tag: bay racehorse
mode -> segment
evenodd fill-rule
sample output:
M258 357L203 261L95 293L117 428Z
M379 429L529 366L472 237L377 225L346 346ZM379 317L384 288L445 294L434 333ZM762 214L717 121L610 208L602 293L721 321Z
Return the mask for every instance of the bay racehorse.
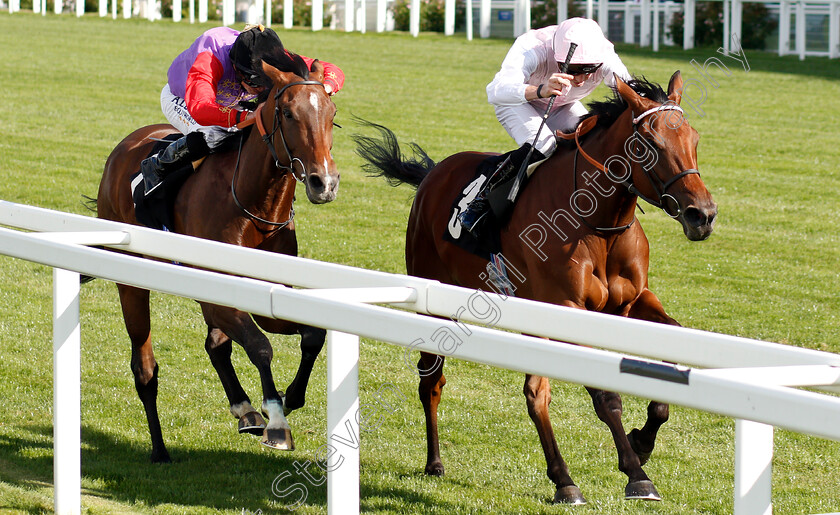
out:
M717 207L699 175L696 150L699 134L687 123L680 107L682 81L679 71L671 78L667 94L657 85L644 80L617 81L616 92L610 100L592 103L590 113L582 117L576 131L558 142L558 150L532 175L507 223L500 230L500 248L505 261L527 278L515 291L516 296L571 307L668 324L678 325L648 288L649 244L635 213L639 196L676 218L689 240L703 240L712 233ZM470 190L478 165L492 154L465 152L451 156L436 164L415 145L419 158L403 158L392 131L371 123L382 133L382 140L357 135L358 153L368 162L364 167L394 183L406 182L418 187L409 218L406 239L406 267L409 274L469 288L484 288L488 261L442 238L447 231L459 232L457 199ZM626 434L621 422L622 404L619 394L587 387L598 417L609 427L617 447L620 470L628 476L624 497L659 500L659 494L642 467L652 452L657 431L669 416L668 404L650 402L645 425ZM535 424L547 463L547 475L556 487L554 502L579 504L586 503L560 453L549 418L550 388L547 378L526 375L524 389L529 415ZM421 353L419 396L425 412L427 439L426 474L443 476L444 470L439 449L437 411L446 380L442 371L444 357Z
M323 66L315 60L310 71L297 56L263 61L263 68L273 85L256 113L257 129L242 130L232 149L210 154L195 174L190 175L176 195L170 230L187 235L284 254L297 255L293 208L296 180L304 182L308 199L316 205L334 200L340 178L331 153L333 120L337 109L323 88ZM262 435L262 444L273 448L290 450L295 448L285 414L304 405L306 388L315 359L324 345L325 330L252 315L236 309L200 302L202 313L209 329L204 346L219 376L230 404L230 411L239 421L239 431ZM132 344L131 364L135 386L144 407L152 441L152 462L171 461L162 437L157 407L158 369L151 342L149 290L117 284L126 328ZM118 144L107 159L96 202L98 217L137 225L130 182L157 140L177 131L171 125L153 125L138 129ZM270 366L273 352L269 339L257 328L280 334L300 333L302 357L299 368L285 395L276 389ZM232 340L241 345L258 371L263 392L262 413L268 417L268 425L251 404L231 364Z

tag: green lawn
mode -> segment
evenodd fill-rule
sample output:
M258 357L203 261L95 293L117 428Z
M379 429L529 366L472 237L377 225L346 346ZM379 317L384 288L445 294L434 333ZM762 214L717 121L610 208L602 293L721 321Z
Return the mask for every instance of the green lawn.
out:
M691 124L700 132L700 170L721 211L715 233L707 242L689 243L676 223L652 209L640 217L651 243L650 285L673 317L690 327L840 353L839 238L836 227L840 214L840 150L836 129L840 111L840 62L814 58L808 60L747 52L750 70L724 56L730 75L711 67L715 88L691 65L717 55L713 49L649 51L619 44L618 49L630 71L662 83L676 70L706 86L703 115L687 108ZM732 512L734 421L675 406L647 469L665 501L649 504L622 501L625 476L617 470L614 445L581 386L555 383L552 413L560 448L590 505L574 509L549 504L553 493L535 431L526 413L520 374L454 360L447 361L448 382L439 413L445 478L424 477L425 443L422 410L416 398L416 376L404 365L402 348L364 340L360 376L363 403L386 382L395 386L395 413L385 413L381 427L362 434L362 510L366 513L410 514L535 513L727 513ZM130 351L113 284L97 280L82 289L82 439L83 504L87 513L282 513L290 500L271 493L274 478L304 463L325 443L325 358L317 362L306 407L290 416L298 449L293 454L264 451L254 437L238 435L219 382L203 350L205 330L195 302L154 293L153 328L161 379L160 406L164 435L175 463L150 465L148 431L128 363ZM104 161L115 144L138 126L163 121L158 99L169 62L208 26L0 12L0 199L86 215L80 195L95 195ZM494 117L483 92L510 45L508 40L473 41L436 35L366 34L294 30L279 32L288 49L339 64L347 75L347 86L335 99L338 109L334 154L343 176L337 202L322 206L307 205L300 191L296 223L303 257L404 274L403 233L414 191L364 176L354 152L352 114L393 128L403 142L416 141L436 160L462 150L508 151L513 144ZM52 511L52 444L51 269L0 256L0 513L47 513ZM840 512L840 444L777 430L773 482L776 514ZM282 388L291 380L299 358L296 338L271 337L275 345L274 371ZM244 386L254 400L261 398L257 374L239 348L233 356ZM326 487L308 485L306 501L295 513L326 513ZM625 398L627 428L643 421L645 401Z

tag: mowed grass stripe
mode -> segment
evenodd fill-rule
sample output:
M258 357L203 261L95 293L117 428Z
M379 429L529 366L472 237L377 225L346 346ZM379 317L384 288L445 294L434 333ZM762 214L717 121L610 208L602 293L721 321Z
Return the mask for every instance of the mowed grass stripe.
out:
M652 52L620 44L617 48L631 71L664 84L676 69L706 86L703 116L687 107L691 123L700 133L700 171L720 206L720 220L710 241L688 243L676 223L651 209L639 217L651 242L651 285L671 315L690 327L840 352L837 266L840 250L837 233L840 149L835 130L840 108L840 62L747 52L750 71L721 56L731 75L711 69L716 89L691 65L717 55L714 48ZM86 513L283 513L292 499L272 494L272 481L285 471L308 487L306 502L295 513L326 513L326 487L308 485L294 469L325 443L325 359L316 364L306 406L290 417L298 450L281 454L262 450L254 438L237 434L222 389L202 347L206 331L195 302L153 293L153 336L161 373L160 409L165 437L175 462L165 467L148 463L148 431L128 365L130 350L113 284L98 280L82 288L82 469ZM139 126L163 121L158 98L169 62L209 25L200 25L0 12L0 85L0 199L86 215L80 195L95 195L105 158L120 139ZM289 49L339 64L347 74L346 89L334 98L339 110L333 153L343 175L338 201L321 207L298 201L296 218L301 254L315 259L404 274L404 231L414 191L366 177L354 152L352 114L393 128L404 144L415 140L436 160L462 150L507 151L513 146L486 102L484 91L509 47L509 40L472 41L435 35L318 33L298 29L278 32ZM362 435L362 511L382 514L563 513L569 509L550 505L553 489L545 474L545 462L521 395L522 375L450 359L439 421L445 478L424 477L425 435L415 376L405 364L402 350L380 342L362 342L361 402L375 403L374 393L386 382L395 386L394 413L382 411L382 425ZM653 458L645 468L664 497L663 503L643 504L622 501L625 478L617 469L614 445L581 386L555 383L552 415L560 448L590 505L574 510L583 513L732 513L733 421L674 406ZM49 513L52 508L51 270L0 256L0 496L0 513ZM774 463L775 513L840 512L840 444L778 430ZM299 357L296 337L273 337L275 375L282 388L292 379ZM261 395L257 375L240 348L233 359L246 390L257 403ZM645 400L625 398L625 424L628 429L644 422Z

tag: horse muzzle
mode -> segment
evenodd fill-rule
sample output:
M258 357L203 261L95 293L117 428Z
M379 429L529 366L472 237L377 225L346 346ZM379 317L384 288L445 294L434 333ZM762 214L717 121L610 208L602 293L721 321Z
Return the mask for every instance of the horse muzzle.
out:
M335 200L337 193L340 177L339 173L331 174L325 173L323 174L310 174L306 176L305 181L306 191L308 199L314 204L323 204Z
M682 225L685 234L688 239L692 241L701 241L707 239L712 233L716 219L717 213L717 206L713 201L705 205L699 206L695 205L691 205L682 210L677 218Z

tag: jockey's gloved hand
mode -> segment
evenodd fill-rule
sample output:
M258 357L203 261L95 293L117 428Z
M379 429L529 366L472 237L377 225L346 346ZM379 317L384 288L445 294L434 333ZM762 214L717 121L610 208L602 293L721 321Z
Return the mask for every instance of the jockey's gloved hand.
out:
M258 102L256 98L255 99L247 101L241 101L239 102L239 106L248 111L255 111L258 105Z

